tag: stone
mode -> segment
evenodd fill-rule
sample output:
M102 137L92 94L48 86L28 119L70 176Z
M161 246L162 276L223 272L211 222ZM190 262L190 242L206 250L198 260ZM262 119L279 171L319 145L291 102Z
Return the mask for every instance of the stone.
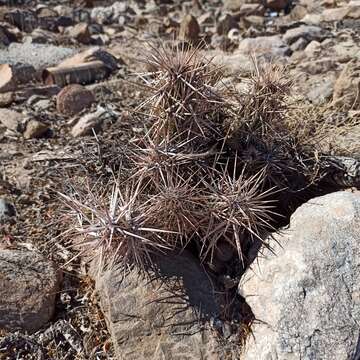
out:
M308 25L319 25L322 21L322 16L319 14L307 14L301 19L301 23L302 22Z
M270 241L271 250L264 248L257 260L245 274L240 283L239 290L252 310L257 321L252 330L252 335L248 340L242 359L247 360L262 360L275 359L279 360L302 359L347 360L354 358L359 336L360 306L360 251L359 232L360 210L360 193L343 191L313 199L296 210L291 219L289 229L276 236L274 241Z
M304 50L308 43L305 39L301 38L298 39L298 40L293 43L290 47L290 48L293 52L295 51L299 51Z
M15 64L0 64L0 93L16 90L20 86L25 84L29 82L35 78L35 74L36 72L33 66L26 64L19 63Z
M23 115L22 114L17 112L17 111L6 109L0 109L0 124L6 128L15 132L20 131L21 125L23 119Z
M26 127L23 135L25 139L39 138L43 136L44 134L48 132L49 128L48 125L45 124L39 121L32 119L26 124Z
M309 25L301 25L301 26L291 29L287 30L283 37L283 40L287 43L291 45L292 44L300 38L301 38L305 39L309 44L309 42L314 40L321 41L330 36L328 32L323 30L321 27Z
M254 38L248 38L241 40L239 46L239 51L249 54L255 53L257 55L267 55L275 57L280 56L280 57L289 55L290 51L289 47L286 44L279 35L274 35L272 36L261 36Z
M336 62L333 58L325 57L318 60L312 61L306 61L299 64L298 69L307 73L311 75L323 74L329 72L327 71L335 70L337 66Z
M322 46L321 43L315 40L307 44L307 45L304 51L307 56L310 57L317 57L321 51L322 50Z
M321 16L323 21L328 22L338 21L342 20L346 17L349 10L347 7L339 7L341 8L326 9L322 12Z
M241 24L243 28L247 29L251 27L260 28L264 26L265 20L263 16L251 15L250 16L246 16L241 18Z
M55 308L55 298L60 288L61 275L56 265L52 262L44 258L41 254L32 251L8 250L0 250L0 328L12 331L21 330L31 332L35 332L48 322L52 318Z
M57 96L56 103L57 111L63 114L70 115L74 115L91 106L95 102L95 98L92 92L81 85L77 84L72 84L63 88Z
M224 0L223 2L225 10L229 10L234 11L234 12L239 11L240 7L245 4L251 4L251 3L255 4L259 1L257 0Z
M16 216L16 211L14 206L11 202L4 198L0 198L0 224L8 219L8 218Z
M86 23L79 23L75 25L75 26L67 28L65 34L66 32L66 35L75 40L83 44L88 44L90 43L91 35L89 29L89 25Z
M314 104L317 105L325 104L331 100L333 93L335 80L335 76L331 73L325 77L321 76L321 80L313 82L311 78L311 86L309 87L304 95Z
M118 67L118 60L111 54L105 50L96 46L81 52L63 61L58 64L58 67L70 67L90 62L97 61L102 61L105 65L111 72L116 70Z
M13 92L7 92L3 93L0 93L0 108L9 106L10 105L15 101L15 93Z
M265 13L265 7L258 3L254 3L256 4L243 4L240 8L239 13L238 11L238 16L247 16L252 15L263 16Z
M36 13L33 12L28 10L20 9L14 9L4 14L4 20L11 24L12 25L16 26L19 30L30 33L31 32L38 26L38 19Z
M344 106L349 109L355 110L360 109L360 99L359 95L360 91L360 64L356 61L352 61L345 65L339 76L336 81L334 87L333 99L333 103L339 106Z
M358 1L349 1L351 2L347 5L349 6L349 10L347 14L347 17L353 19L360 19L360 2Z
M99 107L97 111L93 113L87 114L80 118L74 126L71 131L72 137L78 137L90 135L94 132L98 132L101 128L105 119L108 117L107 111L103 108Z
M299 21L303 19L308 13L307 9L305 6L297 5L291 10L291 12L289 16L293 21Z
M235 18L229 14L226 14L226 15L219 19L219 21L216 27L217 34L220 35L226 35L232 29L238 29L239 27L239 25Z
M221 347L217 345L211 332L206 323L216 320L220 310L217 304L211 280L202 268L199 261L185 251L180 255L167 255L155 260L158 274L151 272L145 276L140 276L136 270L132 270L124 276L124 270L116 267L103 273L96 278L96 286L100 299L100 303L108 325L115 351L115 357L119 359L152 359L156 360L165 359L217 359L224 358L215 354L221 351Z
M182 20L180 24L179 35L179 39L182 40L189 41L195 43L198 41L200 32L200 27L195 17L189 14L182 19Z

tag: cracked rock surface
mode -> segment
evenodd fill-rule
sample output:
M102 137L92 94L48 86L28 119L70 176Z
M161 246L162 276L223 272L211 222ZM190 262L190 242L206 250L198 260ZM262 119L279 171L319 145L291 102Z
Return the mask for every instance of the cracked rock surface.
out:
M276 255L265 249L262 255L246 273L240 284L240 291L250 306L258 322L253 328L254 337L249 339L243 360L289 360L296 359L349 360L354 358L359 335L360 305L360 192L338 192L314 199L303 205L293 214L289 227L271 243Z

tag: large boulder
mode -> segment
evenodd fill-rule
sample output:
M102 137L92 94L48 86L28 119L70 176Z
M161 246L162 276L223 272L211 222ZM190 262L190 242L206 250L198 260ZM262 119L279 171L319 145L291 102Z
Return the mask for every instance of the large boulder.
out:
M31 332L36 331L49 321L53 315L55 308L55 298L60 289L61 274L54 263L46 259L39 253L32 251L26 251L2 249L0 252L0 329L6 329L11 331L20 330L25 330Z
M206 323L217 318L219 311L211 281L195 258L186 252L181 255L165 256L157 261L158 272L142 276L134 270L125 275L124 270L116 267L97 276L96 285L100 298L102 309L105 315L116 353L116 359L179 359L221 359L217 355L216 342Z
M290 360L294 359L351 360L355 353L359 337L360 303L360 192L338 192L311 200L296 211L291 218L290 228L271 242L272 250L264 249L261 256L246 273L242 279L239 289L249 305L258 321L253 328L253 336L248 341L243 360Z

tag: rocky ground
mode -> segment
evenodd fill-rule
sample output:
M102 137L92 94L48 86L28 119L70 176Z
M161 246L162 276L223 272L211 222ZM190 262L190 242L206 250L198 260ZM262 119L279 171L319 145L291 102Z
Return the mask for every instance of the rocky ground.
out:
M180 45L184 43L198 44L205 56L223 67L223 82L243 90L254 67L254 59L284 65L293 81L294 102L307 105L298 109L297 116L303 117L304 129L310 119L319 118L335 130L318 140L329 155L352 157L354 165L348 177L342 180L342 188L360 187L360 116L360 1L266 0L182 1L168 0L140 1L82 1L0 0L0 329L0 359L225 359L268 359L270 355L277 359L352 359L356 350L359 315L358 282L359 197L357 192L341 192L318 199L325 210L320 215L316 203L305 204L294 214L290 226L302 241L293 241L294 235L285 235L277 243L291 244L279 252L279 258L262 265L272 279L244 281L251 277L248 271L239 286L236 315L222 317L217 314L227 312L219 307L208 272L191 260L192 254L186 252L161 265L163 273L170 278L181 268L181 287L192 294L190 303L201 304L202 312L193 314L186 301L169 304L161 300L175 295L154 280L152 287L132 273L126 282L119 282L117 270L104 274L96 281L66 235L66 221L57 192L66 189L69 176L77 173L82 165L95 174L98 168L111 165L115 151L105 149L120 145L145 132L146 121L140 122L135 112L147 93L139 74L148 71L142 60L152 41ZM250 330L241 328L250 313L247 303L256 317L272 325L275 335L254 327L255 336L268 339L266 344L260 342L242 355L244 338ZM316 253L322 254L315 262L306 242L317 242ZM325 307L339 315L318 319L316 315ZM326 282L340 289L337 294L325 292ZM254 300L249 296L260 289L266 299ZM269 284L276 278L281 284L274 295ZM146 303L160 298L161 305L147 308ZM309 319L308 327L298 325L303 315ZM228 287L236 290L240 279L236 277ZM330 334L338 339L329 343L329 328L338 328ZM294 274L292 284L286 283L288 274ZM346 298L344 314L338 305ZM313 227L302 233L302 223L308 228L313 221ZM122 307L132 314L131 319L123 314ZM303 136L313 136L305 128ZM282 309L294 308L293 314ZM302 313L312 305L312 312ZM328 238L321 229L328 229ZM307 272L316 275L304 278ZM192 281L199 285L195 291Z

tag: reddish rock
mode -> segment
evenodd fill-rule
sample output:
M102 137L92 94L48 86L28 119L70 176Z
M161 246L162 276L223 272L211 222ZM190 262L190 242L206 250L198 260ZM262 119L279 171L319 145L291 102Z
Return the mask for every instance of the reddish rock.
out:
M77 84L73 84L65 87L57 96L57 110L61 113L69 115L74 115L80 112L84 109L90 107L92 103L94 103L95 99L93 93L89 90L82 86Z

